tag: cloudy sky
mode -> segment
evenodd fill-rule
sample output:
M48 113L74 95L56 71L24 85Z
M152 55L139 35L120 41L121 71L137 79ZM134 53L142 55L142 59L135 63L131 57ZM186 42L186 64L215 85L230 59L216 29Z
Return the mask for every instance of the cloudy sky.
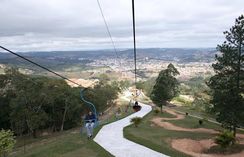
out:
M76 50L99 49L108 49L112 48L104 23L97 4L97 0L0 0L0 45L1 45L16 51L31 51L54 50ZM235 18L244 13L244 0L135 0L136 12L136 27L137 43L138 47L181 47L185 48L198 47L215 47L224 40L223 32L231 27L234 23ZM117 48L128 48L132 47L132 31L131 0L100 0L104 13L106 19Z

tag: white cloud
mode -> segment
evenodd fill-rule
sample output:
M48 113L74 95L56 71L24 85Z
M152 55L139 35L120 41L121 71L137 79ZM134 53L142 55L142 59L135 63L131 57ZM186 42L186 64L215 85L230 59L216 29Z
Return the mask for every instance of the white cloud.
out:
M71 50L112 48L111 44L106 31L96 0L43 0L39 1L33 0L0 0L0 13L1 17L0 32L0 44L18 51L62 50ZM177 0L135 0L136 11L137 39L139 47L214 47L225 39L222 33L234 24L234 19L243 13L244 0ZM117 48L128 47L132 47L132 35L131 0L100 0L106 18Z

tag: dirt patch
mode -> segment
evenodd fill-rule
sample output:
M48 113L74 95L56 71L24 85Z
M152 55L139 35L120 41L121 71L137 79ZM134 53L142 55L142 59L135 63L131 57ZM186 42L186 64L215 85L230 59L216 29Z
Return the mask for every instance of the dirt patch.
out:
M190 155L194 157L228 157L243 157L244 155L244 150L238 153L232 154L209 154L203 153L207 150L216 145L212 139L200 140L182 139L175 139L171 141L171 147L186 154Z
M94 80L90 80L80 79L82 78L79 79L71 78L69 79L81 85L86 88L88 87L92 87L100 81L96 79ZM72 87L76 87L79 85L74 84L74 83L67 81L66 81L68 85L70 85Z

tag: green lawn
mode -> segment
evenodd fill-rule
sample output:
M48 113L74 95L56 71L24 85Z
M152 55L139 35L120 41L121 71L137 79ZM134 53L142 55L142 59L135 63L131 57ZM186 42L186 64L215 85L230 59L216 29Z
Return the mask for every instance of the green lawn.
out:
M16 148L14 152L11 155L11 157L60 157L58 156L67 157L85 156L94 157L98 157L102 156L107 157L111 157L112 155L110 154L92 140L88 140L85 134L81 135L78 128L66 131L65 132L56 134L55 136L44 138L35 139L35 142L32 141L33 143L26 145L25 152L24 151L24 146ZM95 134L100 130L101 126L95 129ZM17 141L22 143L23 143L23 139L22 141Z
M147 116L143 118L143 123L137 128L131 125L125 128L124 130L124 134L126 138L140 144L157 151L173 157L185 157L189 156L185 154L177 151L175 149L171 148L170 143L169 144L170 139L187 138L196 140L213 138L216 135L205 133L186 132L178 131L173 131L164 129L164 128L153 125L150 121L155 115L156 114L152 112L147 115ZM178 125L179 124L184 127L189 128L195 128L198 123L198 119L191 118L183 120L174 120L174 123ZM204 127L211 128L218 128L218 126L214 124L210 124L206 123L205 122ZM168 115L170 114L164 112L165 113L161 113L160 112L158 116L163 117L169 117L174 115Z
M154 115L159 117L166 118L176 118L176 116L164 111L162 113L160 112L157 114L154 113Z
M199 123L199 119L193 117L187 116L186 115L185 119L179 120L170 120L169 122L175 125L186 128L204 128L218 130L222 130L222 127L219 125L217 125L213 123L203 120L203 124L201 126Z
M174 110L182 112L188 112L188 113L196 116L205 117L211 120L215 120L216 116L215 118L215 115L207 113L208 112L199 111L189 106L176 106L178 107L174 107Z
M74 157L78 156L91 157L111 157L112 155L110 154L92 140L88 140L85 133L80 134L80 129L76 128L62 132L55 133L51 135L42 137L34 138L30 137L18 138L13 153L9 156L14 157ZM103 125L113 122L117 120L113 114L109 118L101 122L101 125L94 129L94 137ZM117 119L121 119L131 114L133 111L131 108L127 113L123 112ZM124 111L124 106L121 106L121 110ZM26 146L24 148L24 142Z

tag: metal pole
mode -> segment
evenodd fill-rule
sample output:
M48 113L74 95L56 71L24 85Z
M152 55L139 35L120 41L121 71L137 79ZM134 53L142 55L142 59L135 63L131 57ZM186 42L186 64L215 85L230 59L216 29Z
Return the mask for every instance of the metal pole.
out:
M137 74L136 60L136 45L135 30L135 13L134 0L132 0L132 8L133 22L133 33L134 47L134 58L135 72L135 87L136 85L137 79L136 72Z

